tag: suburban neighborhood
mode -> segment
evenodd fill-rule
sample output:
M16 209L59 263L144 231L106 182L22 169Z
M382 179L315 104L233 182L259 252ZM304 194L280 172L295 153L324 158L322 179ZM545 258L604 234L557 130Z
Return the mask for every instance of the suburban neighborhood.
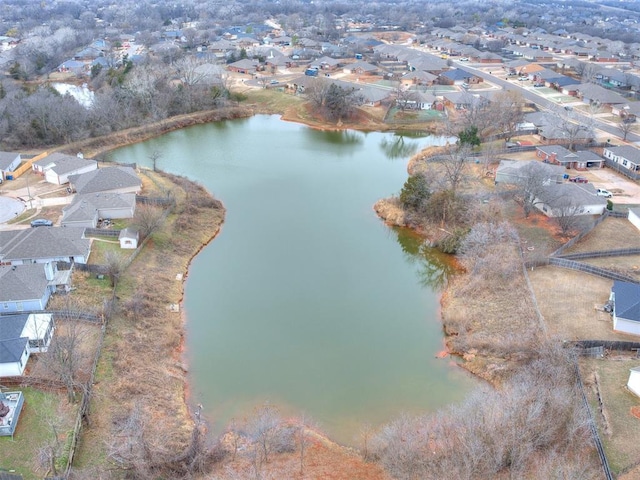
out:
M342 478L446 478L515 478L638 478L640 472L640 178L640 12L632 2L581 5L580 1L548 6L548 13L528 5L407 5L348 6L267 2L248 14L245 4L114 4L104 1L90 6L68 1L26 7L11 1L0 15L0 447L0 479L53 478L94 478L108 466L114 471L103 478L328 478L305 469L328 462ZM363 426L356 444L323 456L317 452L333 443L304 419L274 418L269 402L256 411L257 419L234 420L215 441L192 398L184 352L183 282L192 259L220 232L225 208L197 180L166 174L161 167L180 161L156 149L147 158L149 166L119 163L111 154L116 148L148 140L185 127L266 113L325 132L350 130L396 132L399 146L410 137L440 136L444 144L397 156L409 162L407 183L372 207L385 223L423 237L419 252L437 247L458 272L441 287L443 353L492 388L462 404L455 420L402 417L384 426ZM489 405L506 410L504 425L478 425L468 412L497 421ZM110 395L126 396L128 407L111 417ZM511 443L502 448L480 443L486 430ZM166 421L168 442L144 435ZM146 372L145 362L161 365L163 374ZM519 430L523 442L501 432ZM548 420L564 415L560 428Z

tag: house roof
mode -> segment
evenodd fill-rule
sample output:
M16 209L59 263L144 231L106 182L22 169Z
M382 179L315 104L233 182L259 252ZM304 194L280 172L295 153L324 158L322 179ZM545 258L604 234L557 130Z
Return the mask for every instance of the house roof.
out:
M77 222L93 220L97 214L98 210L129 208L134 209L136 201L135 194L131 193L122 193L98 192L81 195L76 195L72 203L63 209L63 214L62 223L69 222Z
M11 301L24 301L38 299L42 298L47 287L48 283L45 273L45 264L41 264L10 265L0 266L0 302Z
M0 152L0 170L6 170L20 154L15 152Z
M523 177L522 169L532 164L537 164L547 172L548 172L549 179L556 177L560 177L565 173L565 168L561 166L548 164L533 160L523 161L502 159L496 171L496 176L499 175L512 177L516 180Z
M606 205L607 201L605 197L598 196L595 187L590 183L585 184L573 183L564 183L560 184L552 184L545 188L550 194L548 198L557 198L564 197L571 198L576 206L585 205Z
M19 361L23 354L29 340L27 337L21 337L23 338L18 338L0 341L0 364L13 363Z
M603 104L625 104L629 102L621 95L598 85L592 84L582 84L578 89L580 96L588 98L590 100L596 100Z
M576 157L575 153L560 145L540 145L535 148L539 150L548 155L556 154L557 159L570 157L575 158Z
M132 167L115 166L113 167L107 167L82 174L69 176L69 180L73 185L77 193L82 194L88 193L105 192L125 188L132 188L134 187L141 188L142 182Z
M45 170L50 170L58 175L62 175L70 173L82 168L92 165L97 165L97 161L90 159L86 159L76 156L62 154L56 152L34 163Z
M39 227L27 229L0 231L0 260L7 262L14 260L33 259L41 259L77 256L89 257L90 249L90 240L83 238L84 229L71 227Z
M605 147L605 151L606 150L610 151L613 155L621 157L635 164L640 164L640 149L627 145L622 146L614 147Z
M23 336L23 332L26 324L29 318L29 314L20 314L16 315L10 315L0 316L0 341L19 338Z
M624 318L628 320L640 322L640 285L634 283L618 281L614 281L612 292L614 293L615 297L614 309L616 317Z
M378 70L378 67L369 63L362 61L358 61L356 62L351 64L346 67L350 69L351 71L355 70L360 69L366 72L373 72Z
M465 80L475 76L470 73L461 69L457 68L452 70L447 71L440 74L441 77L445 77L451 80L457 81L458 80Z

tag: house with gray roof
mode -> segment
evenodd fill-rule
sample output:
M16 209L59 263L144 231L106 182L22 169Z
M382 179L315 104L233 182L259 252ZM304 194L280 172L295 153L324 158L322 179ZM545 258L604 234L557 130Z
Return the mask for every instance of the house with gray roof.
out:
M621 95L598 85L592 84L581 84L577 91L578 96L584 103L591 104L595 103L596 104L610 107L617 104L624 104L629 103L627 99Z
M634 173L640 172L640 149L627 145L615 147L608 146L603 149L603 156L611 161L624 170L627 170Z
M98 169L97 161L90 159L85 159L80 156L70 156L58 152L48 155L44 158L33 163L32 168L35 172L44 175L45 180L49 183L60 185L68 183L70 176L89 172Z
M4 377L19 376L23 374L30 356L30 352L28 346L29 338L21 337L3 340L0 340L0 377Z
M53 278L52 264L27 264L23 265L0 265L0 313L13 313L27 311L40 311L45 309L52 291L48 284Z
M90 253L91 241L84 237L84 228L64 227L40 227L27 229L0 231L0 264L16 265L54 262L61 261L71 263L86 263Z
M495 178L495 184L518 184L527 178L530 174L531 165L538 165L545 173L548 183L562 183L565 170L562 166L541 163L535 160L527 161L522 161L502 159L496 171Z
M7 179L7 175L11 175L12 172L20 165L21 161L21 157L20 153L12 152L0 152L0 181L3 181Z
M101 192L122 193L140 193L143 184L133 168L122 166L116 166L102 168L91 172L70 176L69 181L74 191L80 194L84 194Z
M0 342L17 338L27 338L29 342L28 347L30 353L42 353L47 351L52 339L55 329L52 314L48 313L21 313L23 314L0 315Z
M607 202L606 198L597 195L596 188L590 183L563 183L561 184L552 184L545 187L540 198L536 199L535 206L548 217L555 217L581 215L603 215Z
M564 167L566 169L576 169L599 168L603 167L604 159L593 152L586 150L573 152L561 145L540 145L536 147L536 156L546 162Z
M610 301L613 305L613 330L640 336L640 285L634 283L619 281L614 281L610 296Z
M81 195L76 195L72 203L64 208L61 224L64 227L74 226L81 227L95 228L99 219L124 219L133 218L135 212L136 202L136 195L132 193L119 194L119 193L100 192Z

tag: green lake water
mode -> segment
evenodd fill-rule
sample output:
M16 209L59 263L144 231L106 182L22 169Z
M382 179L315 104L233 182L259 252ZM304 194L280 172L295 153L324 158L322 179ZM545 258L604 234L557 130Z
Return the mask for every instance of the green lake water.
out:
M363 423L378 425L403 412L429 412L462 398L475 382L450 360L435 358L443 346L438 289L451 268L446 258L424 247L412 232L388 228L378 219L372 207L376 200L398 193L407 177L406 164L412 151L445 140L437 137L399 136L389 133L325 132L282 121L273 115L256 117L192 127L114 152L113 160L150 166L149 155L155 150L163 152L157 167L198 181L226 204L226 221L219 236L193 260L186 283L184 305L187 317L186 357L189 364L192 400L203 404L205 414L218 431L232 419L243 420L258 405L269 401L287 415L305 413L335 440L352 444Z

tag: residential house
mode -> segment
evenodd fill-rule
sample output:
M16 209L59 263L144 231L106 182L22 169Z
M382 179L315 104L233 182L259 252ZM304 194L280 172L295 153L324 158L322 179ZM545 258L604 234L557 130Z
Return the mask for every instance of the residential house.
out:
M634 283L619 281L615 280L611 289L610 300L613 305L613 330L640 336L640 285Z
M615 147L608 146L603 149L603 156L619 166L623 169L636 173L640 172L640 150L634 147L626 145Z
M376 66L363 61L357 61L357 62L347 65L343 69L344 73L350 74L361 75L374 75L379 74L379 68Z
M259 63L257 60L247 59L242 59L228 65L227 68L231 71L238 73L245 74L255 74L259 67Z
M99 219L128 219L133 218L135 212L136 202L136 195L133 193L111 193L99 192L81 195L76 195L72 203L63 209L63 215L61 223L62 227L82 227L95 228Z
M528 161L521 161L502 159L496 171L495 178L495 184L517 184L526 179L530 172L531 165L537 165L544 169L548 184L557 183L563 183L564 168L558 165L542 164L534 160Z
M640 208L630 208L628 212L628 219L639 231L640 229Z
M630 372L627 384L627 388L634 394L640 398L640 366L636 367L630 369Z
M0 342L4 340L19 338L28 338L28 348L30 353L43 353L47 351L52 339L55 329L52 314L48 313L21 313L23 314L0 315Z
M98 168L97 161L90 159L85 159L80 156L73 156L60 153L53 153L40 160L33 163L31 168L37 173L43 175L46 181L53 184L62 185L68 183L70 176L81 174L93 171Z
M0 152L0 181L6 180L21 163L21 157L20 153L12 152Z
M459 110L469 109L473 104L475 100L476 100L474 96L467 92L447 92L442 95L443 99L443 103L445 107L450 109Z
M458 68L444 72L439 75L439 80L440 84L447 85L462 85L463 83L470 84L477 84L483 82L482 78L481 78L461 69Z
M103 192L118 193L140 193L143 184L133 168L122 166L116 166L102 168L91 172L70 176L69 181L73 189L79 194L83 194Z
M139 235L139 231L128 228L124 228L119 235L120 248L125 249L135 249L138 247Z
M612 114L620 117L623 121L628 122L635 122L640 115L640 102L631 102L624 104L619 104L612 106Z
M598 85L592 84L582 84L578 89L578 96L584 103L610 107L616 105L625 104L629 103L627 99L621 95Z
M30 354L28 346L29 339L23 337L10 339L0 340L0 377L20 376L24 373ZM0 432L3 432L4 421L0 426Z
M314 61L314 64L318 65L321 70L330 71L334 71L338 69L343 63L341 60L326 56L324 56Z
M58 66L57 70L62 73L68 73L81 74L84 72L86 64L81 61L71 59L64 62Z
M425 86L429 86L434 85L438 77L430 73L423 71L410 71L405 74L400 78L400 82L405 86L416 85Z
M591 183L564 183L562 184L555 184L545 187L542 198L536 199L536 207L549 217L571 216L578 215L602 215L606 209L607 201L604 197L598 196L596 189Z
M38 227L36 228L0 231L0 265L19 265L37 263L44 263L61 261L71 263L86 263L89 256L91 243L89 239L84 238L84 228L65 227Z
M8 265L0 266L0 314L13 313L27 311L40 311L45 309L52 291L48 284L53 278L53 263L42 264Z
M536 147L536 156L545 162L561 166L567 169L576 169L599 168L603 167L604 161L600 156L590 151L580 151L574 152L569 150L563 146L559 145L541 145Z

